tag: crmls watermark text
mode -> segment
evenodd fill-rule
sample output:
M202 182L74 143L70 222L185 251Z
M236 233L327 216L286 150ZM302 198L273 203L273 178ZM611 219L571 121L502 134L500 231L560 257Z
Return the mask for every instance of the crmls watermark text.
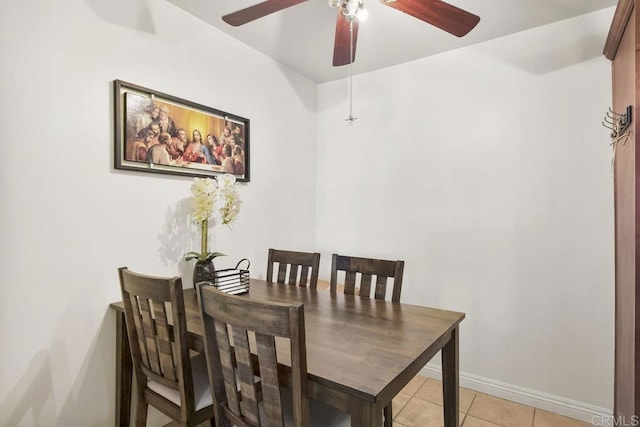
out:
M600 416L596 415L591 418L591 424L595 426L608 427L636 427L640 426L640 417L637 415L633 415L629 417L623 416L612 416L614 415Z

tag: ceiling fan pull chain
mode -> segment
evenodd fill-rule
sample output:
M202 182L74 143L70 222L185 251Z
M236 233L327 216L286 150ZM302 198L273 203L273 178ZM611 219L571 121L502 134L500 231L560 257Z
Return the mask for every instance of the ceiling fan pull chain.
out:
M348 86L349 92L349 116L346 120L349 126L352 126L354 122L357 118L352 117L353 86L353 74L352 70L353 64L353 20L349 21L350 31L350 55L349 60L350 58L349 69L349 82Z

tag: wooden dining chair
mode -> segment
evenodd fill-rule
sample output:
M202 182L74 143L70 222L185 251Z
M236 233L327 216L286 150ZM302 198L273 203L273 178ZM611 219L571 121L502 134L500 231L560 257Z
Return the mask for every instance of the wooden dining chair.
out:
M372 291L374 299L386 299L388 279L393 279L391 295L391 301L399 302L401 296L404 262L399 260L395 261L356 257L333 254L330 285L330 291L336 294L338 285L338 271L345 271L344 294L353 295L357 294L363 298L370 298ZM391 403L384 410L384 427L391 427L393 416ZM359 286L355 286L358 273L360 277ZM372 288L372 281L375 286Z
M273 281L274 264L278 263L277 275L276 282L286 284L315 288L317 287L320 258L320 253L313 253L277 250L270 247L268 256L267 277L267 281ZM290 271L287 277L287 269Z
M148 405L151 405L183 426L195 426L209 420L213 427L214 415L212 395L209 385L205 359L202 354L191 359L187 339L187 327L181 279L177 277L169 278L155 277L137 274L122 266L119 271L127 331L132 355L135 375L137 404L135 410L135 425L141 427L146 425Z
M391 297L391 301L399 303L401 294L404 264L404 261L393 261L367 258L363 258L333 254L332 259L332 263L330 287L331 292L337 292L338 280L338 271L345 271L344 290L344 294L355 295L357 289L360 296L364 298L370 298L372 290L374 299L386 299L388 279L393 279ZM360 273L360 281L357 285L357 274ZM375 276L374 286L372 289L372 281Z
M216 420L220 426L232 425L243 427L274 426L317 427L350 426L350 415L308 397L304 308L302 303L286 304L252 300L244 297L225 294L210 286L200 286L198 291L204 332L205 353L216 406ZM285 375L286 371L277 361L282 358L288 359L290 363L290 375ZM279 356L278 351L283 351L285 356ZM282 338L284 343L275 345Z

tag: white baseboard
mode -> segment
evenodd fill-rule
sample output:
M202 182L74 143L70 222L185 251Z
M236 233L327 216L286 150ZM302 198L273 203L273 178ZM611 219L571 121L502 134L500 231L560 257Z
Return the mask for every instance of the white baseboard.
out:
M596 425L600 425L601 420L606 420L612 418L612 410L604 408L525 388L474 375L460 372L459 380L462 387L529 406L584 421ZM441 366L428 364L420 371L423 376L441 380Z

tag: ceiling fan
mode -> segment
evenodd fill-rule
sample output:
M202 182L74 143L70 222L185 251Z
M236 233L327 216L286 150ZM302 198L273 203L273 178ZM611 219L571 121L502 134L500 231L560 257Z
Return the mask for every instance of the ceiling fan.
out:
M480 20L478 16L440 0L380 0L382 4L391 7L437 27L458 37L464 36L476 26ZM333 65L340 66L352 63L355 59L355 50L357 39L358 23L366 17L363 0L328 0L329 6L338 8L334 46ZM268 0L226 15L222 17L223 21L233 26L239 26L303 2L308 0Z

